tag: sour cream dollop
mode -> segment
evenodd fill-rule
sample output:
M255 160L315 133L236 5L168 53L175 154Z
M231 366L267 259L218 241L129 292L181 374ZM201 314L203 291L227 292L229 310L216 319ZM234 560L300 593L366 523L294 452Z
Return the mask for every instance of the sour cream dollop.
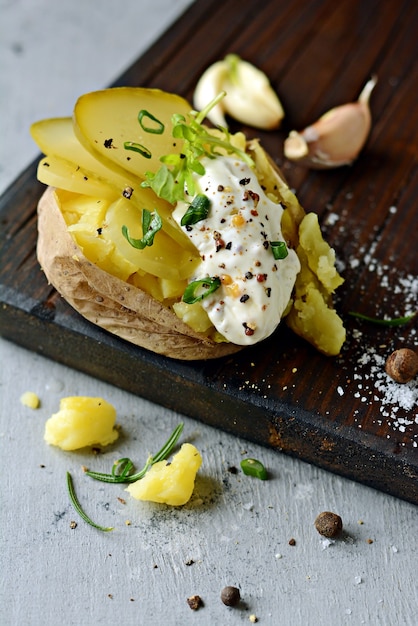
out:
M300 269L300 262L294 250L289 248L285 259L275 260L270 242L284 241L281 226L283 207L269 199L261 187L253 170L245 163L233 157L219 157L212 159L206 157L201 161L206 171L204 175L196 177L197 193L206 195L211 203L208 216L193 225L181 226L181 220L188 207L187 203L179 201L173 214L175 220L199 251L201 261L191 281L217 276L222 284L216 291L204 298L201 302L215 328L229 341L238 345L252 345L270 336L277 327L289 302L296 277Z

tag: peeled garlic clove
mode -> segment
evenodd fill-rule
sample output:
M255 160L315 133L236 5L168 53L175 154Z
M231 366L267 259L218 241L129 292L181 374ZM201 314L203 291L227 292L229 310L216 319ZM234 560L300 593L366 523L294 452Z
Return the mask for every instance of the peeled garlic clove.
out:
M222 86L228 71L224 61L218 61L212 65L203 73L198 82L195 89L193 98L194 106L197 111L203 110L223 90ZM228 127L224 115L224 102L222 101L208 111L207 118L216 126Z
M286 158L308 166L315 169L335 168L341 166L351 164L357 157L366 142L371 126L371 117L369 105L370 94L377 82L377 78L373 77L366 84L356 102L335 107L320 117L317 122L309 126L300 132L291 131L284 144L284 154Z
M248 62L241 59L235 55L228 55L225 59L228 69L227 76L223 84L223 88L226 93L223 103L225 112L238 121L244 124L261 129L270 130L278 128L284 116L283 108L266 75L260 70Z
M197 84L194 95L194 105L197 110L202 110L215 96L224 91L226 95L221 102L208 113L207 117L216 125L227 127L224 113L240 122L260 129L271 130L278 127L284 115L283 108L266 75L260 70L248 62L244 61L234 53L226 56L224 60L216 62L204 72Z

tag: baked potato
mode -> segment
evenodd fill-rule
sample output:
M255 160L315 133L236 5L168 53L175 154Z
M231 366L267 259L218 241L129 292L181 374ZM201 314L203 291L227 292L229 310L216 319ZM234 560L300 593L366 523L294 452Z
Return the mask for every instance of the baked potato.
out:
M335 268L335 255L322 236L315 213L306 214L276 166L257 140L247 141L242 133L231 135L224 129L210 129L203 124L204 113L193 112L190 105L179 96L152 89L120 87L86 94L77 101L72 118L57 118L33 123L30 133L45 156L38 165L38 178L48 186L38 205L38 259L47 279L68 303L88 320L130 342L168 357L191 360L218 358L270 337L283 317L290 328L328 356L338 354L345 339L345 330L332 302L333 291L343 282ZM226 221L238 239L233 270L229 264L232 241L225 241ZM261 241L246 245L258 228Z

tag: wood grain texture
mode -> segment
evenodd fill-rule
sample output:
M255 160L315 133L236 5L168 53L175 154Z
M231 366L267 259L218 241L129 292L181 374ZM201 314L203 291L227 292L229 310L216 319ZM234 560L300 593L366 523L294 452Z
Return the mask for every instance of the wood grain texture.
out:
M269 342L216 362L181 363L144 351L112 336L83 320L49 287L36 259L36 206L44 187L36 181L36 163L23 173L1 198L1 298L0 321L2 335L28 348L221 429L282 451L418 504L418 439L417 408L390 401L375 364L400 345L418 346L417 324L389 329L363 324L348 315L353 309L372 316L396 316L417 308L417 169L416 156L417 98L414 80L418 56L416 3L345 0L337 4L327 0L287 3L201 0L192 5L187 13L115 83L158 87L190 98L200 73L212 62L234 51L267 72L283 103L287 115L281 131L269 134L243 128L249 138L259 136L267 150L275 157L305 208L318 212L327 239L335 249L346 281L336 302L348 329L348 342L338 359L322 357L283 326ZM380 79L371 100L373 129L365 150L353 166L319 174L287 163L282 154L283 141L290 129L303 127L332 107L355 99L372 73Z

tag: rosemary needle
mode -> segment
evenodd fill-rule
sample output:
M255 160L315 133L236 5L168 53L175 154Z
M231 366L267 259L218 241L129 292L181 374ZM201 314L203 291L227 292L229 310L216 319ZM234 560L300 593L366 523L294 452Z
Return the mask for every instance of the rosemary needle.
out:
M97 524L89 518L83 510L77 497L75 492L71 474L67 470L67 486L70 499L73 506L76 511L85 522L91 526L97 529L105 532L112 531L114 527L105 527Z
M113 465L111 474L102 473L88 470L84 473L97 480L110 483L131 483L143 478L149 468L156 463L167 458L169 456L177 442L182 432L184 424L180 423L173 431L168 439L162 447L155 455L149 456L142 470L134 474L130 473L134 466L133 462L128 458L123 458L116 461Z
M376 318L367 316L357 312L349 312L350 315L356 318L373 323L378 325L389 326L399 326L404 325L410 322L417 314L416 313L406 316L389 319L381 318Z

